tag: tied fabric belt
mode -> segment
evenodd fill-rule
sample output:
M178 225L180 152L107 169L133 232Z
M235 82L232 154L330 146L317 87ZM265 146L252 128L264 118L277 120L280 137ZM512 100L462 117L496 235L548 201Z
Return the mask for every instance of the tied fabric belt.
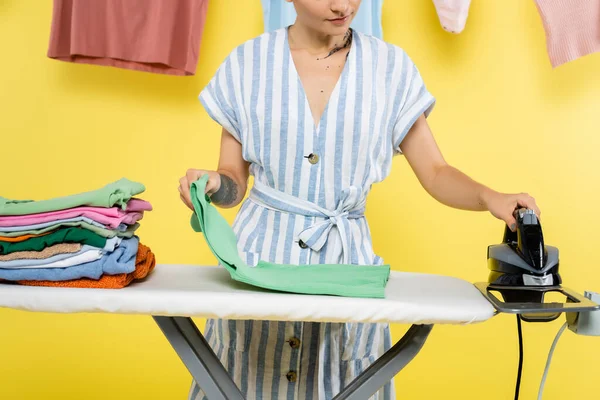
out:
M326 242L331 231L335 226L339 234L342 246L342 264L357 264L358 260L356 255L351 254L352 233L349 220L364 217L366 199L356 186L351 186L343 190L335 210L323 208L312 202L307 201L272 188L256 180L248 198L261 206L272 210L311 217L323 218L323 220L315 223L299 233L298 238L314 251L320 251Z

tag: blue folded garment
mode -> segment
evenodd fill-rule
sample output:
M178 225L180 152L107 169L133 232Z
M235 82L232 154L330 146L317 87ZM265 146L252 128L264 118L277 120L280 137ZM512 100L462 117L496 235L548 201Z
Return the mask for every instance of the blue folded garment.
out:
M83 216L79 216L73 218L63 219L46 222L37 224L20 226L4 227L0 227L0 232L14 232L36 230L45 228L49 227L63 223L74 222L78 222L82 221L87 223L98 227L107 229L106 226L91 219Z
M123 239L120 245L113 252L106 254L100 259L87 263L64 268L39 268L17 269L0 269L0 279L13 281L26 280L38 280L61 281L84 278L99 279L103 274L114 275L124 273L130 273L134 271L139 242L139 238L136 235L129 239Z

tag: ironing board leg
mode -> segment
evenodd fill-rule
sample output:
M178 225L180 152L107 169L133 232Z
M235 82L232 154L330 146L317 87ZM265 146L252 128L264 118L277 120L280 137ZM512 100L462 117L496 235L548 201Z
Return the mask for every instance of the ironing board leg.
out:
M361 375L357 377L332 400L364 400L371 396L388 382L415 357L423 346L434 325L412 325L403 337L390 349L364 371Z
M174 317L152 316L195 380L210 400L244 400L243 396L205 339L190 317ZM371 396L388 382L414 358L423 346L434 325L412 325L403 337L390 349L372 364L337 395L332 400L363 400Z
M176 317L152 316L195 380L210 400L244 400L243 396L205 339L190 317Z

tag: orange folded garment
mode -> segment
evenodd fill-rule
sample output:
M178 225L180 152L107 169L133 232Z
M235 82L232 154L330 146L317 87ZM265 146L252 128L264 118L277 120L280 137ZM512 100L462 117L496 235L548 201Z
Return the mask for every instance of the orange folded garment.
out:
M22 236L14 237L6 237L0 236L0 241L11 242L21 242L30 239L30 238L43 236L52 233L50 232L44 232L46 233L38 234L27 234Z
M151 273L155 266L155 256L148 247L140 243L136 257L136 266L135 271L127 274L107 275L102 275L101 279L95 280L86 278L64 281L18 281L20 285L37 286L61 287L84 288L117 289L123 288L131 283L135 279L139 280L144 278Z
M0 261L24 260L29 259L45 259L60 254L71 254L79 252L83 246L79 243L60 243L47 247L40 251L23 251L15 252L4 255L0 255Z

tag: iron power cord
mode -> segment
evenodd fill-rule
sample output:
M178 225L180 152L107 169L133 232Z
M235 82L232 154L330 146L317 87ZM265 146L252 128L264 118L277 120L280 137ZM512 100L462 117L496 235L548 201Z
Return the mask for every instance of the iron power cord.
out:
M519 399L520 386L521 380L523 361L523 342L522 335L521 318L518 313L516 317L517 319L518 336L519 342L519 360L517 378L515 391L515 395L514 399L517 400Z
M548 373L553 353L557 344L558 340L568 325L566 321L561 327L556 335L549 352L548 357L538 393L538 400L542 400L542 395L545 383Z

